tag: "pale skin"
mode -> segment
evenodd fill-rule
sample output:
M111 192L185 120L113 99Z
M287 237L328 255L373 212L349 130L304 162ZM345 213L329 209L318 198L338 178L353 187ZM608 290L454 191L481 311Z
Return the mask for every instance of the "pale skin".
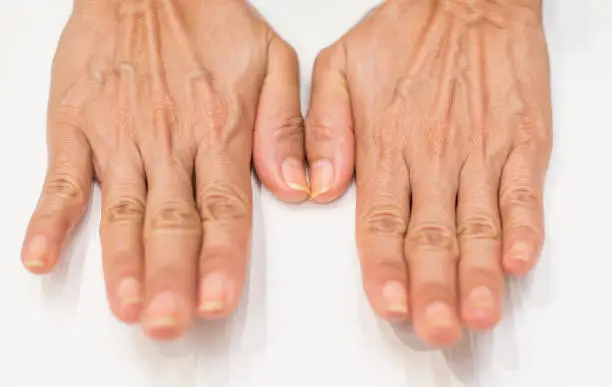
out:
M314 66L311 105L303 127L300 113L298 67L295 52L241 0L190 0L79 1L60 43L54 65L48 128L50 163L44 190L27 232L23 252L23 264L35 274L52 271L90 196L92 181L99 181L103 194L101 234L105 276L111 310L124 322L139 323L150 337L170 340L183 334L196 315L206 318L228 317L239 301L245 277L251 222L250 161L264 184L283 201L328 203L340 197L355 174L357 194L357 241L365 290L375 312L394 323L411 320L419 337L432 346L449 346L460 340L462 328L487 329L499 322L504 274L523 275L535 265L544 239L542 189L552 145L548 58L542 26L541 0L391 0L381 5L332 46L322 51ZM309 164L310 186L304 165Z

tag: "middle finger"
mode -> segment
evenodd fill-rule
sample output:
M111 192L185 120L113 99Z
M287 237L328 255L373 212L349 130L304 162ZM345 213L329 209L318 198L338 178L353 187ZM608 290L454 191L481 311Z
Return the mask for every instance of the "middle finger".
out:
M150 336L161 339L170 339L178 336L186 330L192 319L195 308L195 299L197 259L201 245L202 226L200 218L196 210L192 184L193 162L188 165L169 157L147 168L149 189L147 203L144 237L145 252L146 308L144 314L143 327Z
M415 329L421 338L432 345L440 346L449 345L459 340L461 332L456 312L456 270L458 251L455 228L455 206L457 187L457 177L450 173L452 169L438 162L431 162L426 168L415 168L411 178L411 184L413 196L412 213L406 239L406 256L409 263L412 306Z

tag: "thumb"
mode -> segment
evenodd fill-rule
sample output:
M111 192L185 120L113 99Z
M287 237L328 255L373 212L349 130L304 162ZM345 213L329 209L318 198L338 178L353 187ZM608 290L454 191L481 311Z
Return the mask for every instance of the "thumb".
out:
M296 53L287 43L275 35L270 42L267 74L265 78L260 97L255 125L254 146L254 166L260 179L279 199L290 202L299 202L307 199L309 191L305 168L303 125L300 105L299 76L299 65Z
M312 91L310 107L306 121L306 150L310 169L311 199L317 202L323 203L332 201L339 197L346 189L353 175L354 165L354 142L353 121L347 82L344 71L346 62L345 53L341 46L335 45L323 50L316 59L313 72Z

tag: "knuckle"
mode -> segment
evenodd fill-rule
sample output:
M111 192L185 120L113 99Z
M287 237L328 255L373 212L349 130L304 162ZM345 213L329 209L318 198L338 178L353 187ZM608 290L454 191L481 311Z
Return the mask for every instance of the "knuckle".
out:
M273 131L274 137L277 141L287 143L300 143L303 141L304 133L304 126L302 117L300 115L292 117L285 120L284 123L277 127Z
M468 216L460 222L457 232L458 237L465 239L488 239L495 240L500 237L500 227L499 223L492 214L486 213L488 214L477 214Z
M531 186L525 185L512 185L501 192L500 201L503 207L511 207L516 206L533 208L537 207L540 200L539 196Z
M116 225L126 223L142 223L145 215L145 205L143 201L134 197L123 197L116 200L111 200L106 209L104 219L105 223L112 225Z
M208 186L198 193L197 198L198 209L203 222L211 221L230 220L242 220L250 218L250 201L245 193L241 192L234 188L229 186L216 184Z
M47 198L80 204L84 204L86 200L86 193L87 191L85 183L79 179L69 174L56 174L49 178L45 183L43 189L43 195Z
M368 234L380 236L397 237L404 237L406 234L408 224L406 211L399 204L387 203L383 205L377 205L368 210L366 210L361 222L364 231Z
M414 227L414 228L409 231L407 241L408 248L412 250L439 250L447 252L454 256L458 256L458 250L455 232L452 227L438 223L424 223Z
M154 232L160 232L175 231L195 233L199 234L201 230L201 223L200 218L195 210L194 206L183 200L173 200L164 203L156 210L151 218L150 229Z

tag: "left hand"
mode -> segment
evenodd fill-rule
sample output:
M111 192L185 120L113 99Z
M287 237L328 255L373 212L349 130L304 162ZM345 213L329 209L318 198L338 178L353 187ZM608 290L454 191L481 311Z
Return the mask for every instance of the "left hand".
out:
M320 54L314 67L312 104L306 120L307 153L311 167L311 190L316 201L327 202L341 195L351 179L355 156L357 196L357 238L365 289L375 311L392 321L413 318L416 332L424 341L437 346L450 345L460 339L462 323L473 329L491 328L500 318L504 273L525 274L536 262L544 239L543 210L543 184L551 149L551 111L547 48L542 29L541 0L390 0L372 12L346 36Z

